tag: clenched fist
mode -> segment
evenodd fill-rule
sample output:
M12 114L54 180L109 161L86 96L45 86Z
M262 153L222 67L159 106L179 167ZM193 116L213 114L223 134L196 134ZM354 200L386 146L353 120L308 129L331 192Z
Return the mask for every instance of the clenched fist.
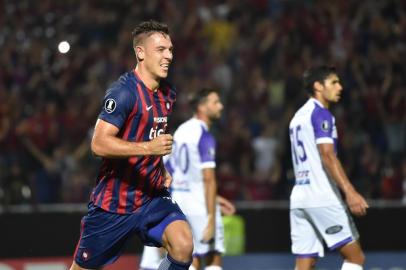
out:
M166 155L171 153L172 149L173 139L172 135L168 134L162 134L148 142L148 147L151 154L152 155Z
M366 213L368 207L369 209L369 206L365 199L359 193L355 191L352 191L347 194L346 195L346 200L348 207L349 205L350 210L354 215L359 216L364 216Z

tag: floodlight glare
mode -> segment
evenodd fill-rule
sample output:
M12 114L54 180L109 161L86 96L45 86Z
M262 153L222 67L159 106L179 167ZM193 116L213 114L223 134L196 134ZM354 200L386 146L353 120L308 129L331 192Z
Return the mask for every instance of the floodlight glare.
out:
M70 49L70 44L66 41L61 41L58 46L58 48L59 52L63 54L67 53Z

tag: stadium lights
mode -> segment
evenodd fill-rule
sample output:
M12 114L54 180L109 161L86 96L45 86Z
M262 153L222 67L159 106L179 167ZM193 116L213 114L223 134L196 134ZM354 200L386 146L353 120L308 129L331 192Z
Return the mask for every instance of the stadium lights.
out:
M58 45L58 49L60 53L64 54L68 52L69 52L70 48L70 46L69 42L65 41L61 41Z

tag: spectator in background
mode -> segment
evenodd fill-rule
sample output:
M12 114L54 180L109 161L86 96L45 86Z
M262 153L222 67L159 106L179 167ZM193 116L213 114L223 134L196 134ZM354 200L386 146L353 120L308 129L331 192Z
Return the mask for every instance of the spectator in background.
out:
M402 189L403 184L401 162L397 163L391 162L388 157L385 161L383 173L381 181L381 198L384 199L394 200L395 199L401 199L403 194Z
M3 114L11 124L1 142L0 160L6 164L5 171L0 173L0 185L7 182L4 177L9 174L14 162L24 165L23 182L28 183L33 176L43 169L41 164L32 159L16 135L16 127L37 115L49 99L57 103L54 114L60 124L56 128L61 137L55 142L46 135L33 143L39 146L47 145L46 154L50 155L53 147L68 140L72 150L81 143L98 112L97 106L103 94L102 89L122 73L134 66L135 60L127 41L133 18L161 18L173 21L173 41L177 50L177 56L169 75L180 91L195 91L203 86L214 83L221 86L221 95L226 106L218 131L227 133L231 142L239 142L241 147L237 148L220 143L218 165L229 163L240 179L254 174L252 141L263 127L256 120L258 110L264 110L273 119L277 119L281 127L287 127L289 119L306 98L296 90L301 88L301 74L303 67L322 62L326 59L336 64L343 76L347 90L340 103L335 106L334 113L337 117L339 133L344 133L340 151L351 178L360 183L368 183L368 178L355 169L358 161L355 157L367 142L374 146L379 156L391 156L390 163L405 157L405 128L404 97L406 81L403 60L406 55L404 34L406 5L401 1L230 1L225 2L205 1L192 5L187 1L173 0L161 5L159 1L152 0L136 6L127 1L119 1L112 6L97 2L52 1L39 5L34 1L5 1L2 13L0 40L0 107L8 107L0 118L0 130L5 128ZM180 94L172 120L175 128L185 120L190 107ZM290 167L290 157L284 153L289 149L284 137L278 139L283 166ZM57 46L61 40L67 40L72 48L65 54L58 53ZM98 166L88 158L82 160L94 175ZM291 186L282 173L279 180L287 191ZM81 125L72 126L71 117L79 117ZM366 189L361 189L367 196L379 196ZM277 198L287 199L287 193L279 193ZM379 166L377 174L384 174ZM342 115L335 114L341 109ZM33 123L32 127L42 125Z
M266 178L270 177L272 170L276 163L278 138L277 139L276 132L277 132L275 123L268 122L263 125L263 129L259 136L252 140L253 145L252 145L255 152L255 161L254 168L255 172L254 174L256 178Z

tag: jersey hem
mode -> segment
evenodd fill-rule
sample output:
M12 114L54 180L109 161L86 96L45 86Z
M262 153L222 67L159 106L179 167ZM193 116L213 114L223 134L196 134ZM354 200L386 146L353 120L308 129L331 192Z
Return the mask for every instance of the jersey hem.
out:
M324 144L322 143L334 144L334 140L332 138L328 137L324 137L316 139L316 144Z

